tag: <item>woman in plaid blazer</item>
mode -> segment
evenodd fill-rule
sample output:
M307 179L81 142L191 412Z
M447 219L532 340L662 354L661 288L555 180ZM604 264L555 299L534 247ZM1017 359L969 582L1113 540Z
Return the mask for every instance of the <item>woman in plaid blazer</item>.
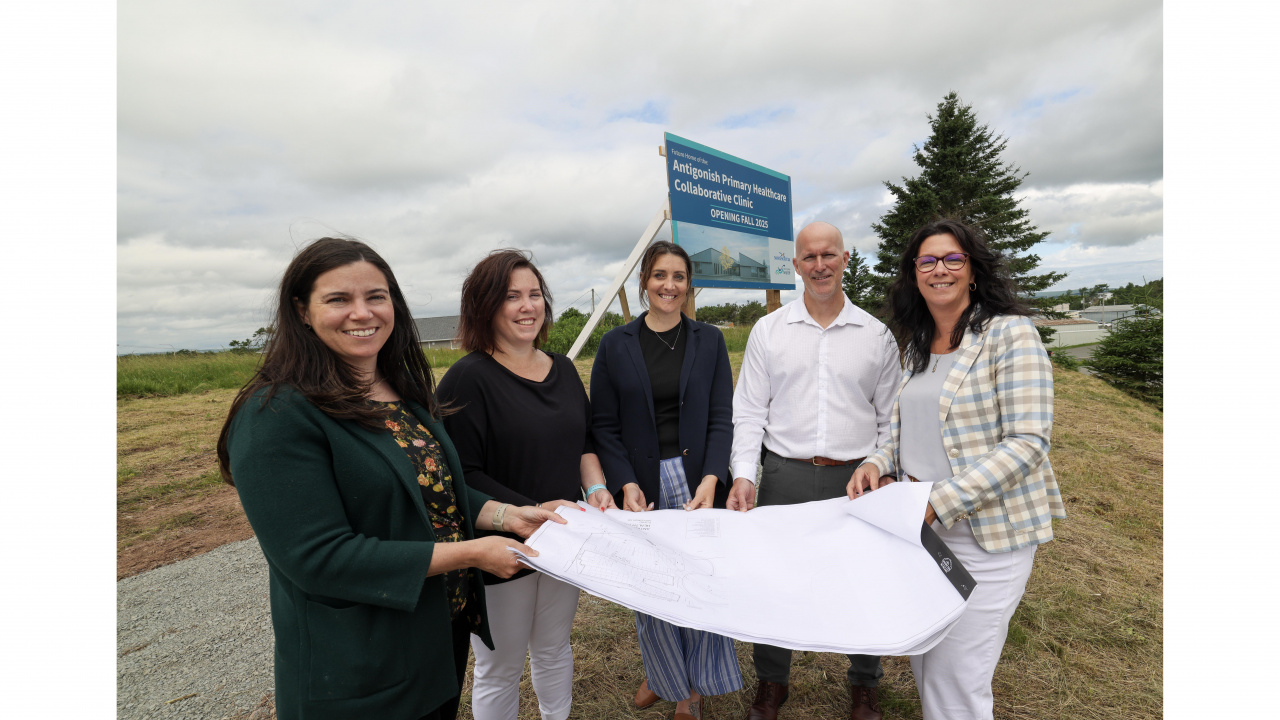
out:
M998 255L988 249L979 231L955 220L939 220L916 231L906 248L889 299L893 325L907 339L904 373L891 415L891 439L856 470L847 488L851 499L896 478L933 482L925 517L978 582L963 617L939 645L910 659L926 718L993 718L991 680L1007 634L1008 623L1026 587L1036 546L1052 539L1051 519L1066 516L1048 455L1053 411L1053 370L1026 306L1018 300Z

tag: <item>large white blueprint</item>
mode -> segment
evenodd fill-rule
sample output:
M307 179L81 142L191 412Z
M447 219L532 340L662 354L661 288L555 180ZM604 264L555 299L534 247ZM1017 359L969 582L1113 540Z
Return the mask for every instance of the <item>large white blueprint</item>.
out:
M627 512L619 510L581 512L560 508L568 524L546 523L526 542L540 554L524 560L531 566L603 598L681 626L704 629L748 642L761 642L799 650L885 655L922 653L938 642L963 611L973 581L941 544L922 545L921 529L930 483L892 483L853 501L843 498L794 505L759 507L745 513L721 510Z

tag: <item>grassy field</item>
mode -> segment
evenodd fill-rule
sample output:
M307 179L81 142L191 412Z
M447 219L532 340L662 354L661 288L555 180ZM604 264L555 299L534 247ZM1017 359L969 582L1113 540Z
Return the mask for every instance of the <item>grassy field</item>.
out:
M1014 618L994 683L997 718L1024 720L1043 718L1162 718L1163 586L1162 413L1079 371L1055 369L1056 399L1052 460L1067 504L1068 520L1055 522L1055 540L1039 548L1027 592ZM118 543L121 577L145 570L148 562L169 561L202 552L231 539L249 536L233 490L217 482L212 448L234 390L223 389L163 397L121 397L118 401ZM674 711L668 702L637 712L629 702L643 675L631 612L584 593L572 633L575 652L575 718L666 718ZM782 718L847 718L847 694L842 685L846 660L833 654L795 653L790 697L782 712ZM887 718L922 717L907 658L886 658L882 696ZM738 654L747 686L739 693L709 699L705 718L741 718L753 695L754 675L749 646L738 643ZM525 673L520 718L538 718L535 700ZM585 384L589 379L591 359L576 362ZM735 376L743 353L730 352ZM471 718L465 701L461 717Z
M252 373L261 358L258 354L229 352L189 353L126 355L117 357L117 397L169 396L240 387Z
M117 398L160 397L202 392L211 390L239 388L246 382L258 365L261 356L255 353L183 351L179 353L118 356L117 361ZM464 355L466 351L433 348L424 350L432 369L446 369Z

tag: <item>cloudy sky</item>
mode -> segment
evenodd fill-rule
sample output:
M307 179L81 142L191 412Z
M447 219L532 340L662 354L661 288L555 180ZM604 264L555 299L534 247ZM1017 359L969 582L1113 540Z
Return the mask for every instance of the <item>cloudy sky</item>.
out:
M125 1L118 5L117 343L119 352L221 347L266 323L272 288L298 244L337 232L369 241L391 263L417 316L455 314L461 281L474 262L494 247L529 248L549 280L557 306L589 309L591 287L602 292L666 195L666 176L657 150L665 130L792 175L797 227L817 218L837 224L854 250L871 257L877 245L870 225L889 208L883 182L917 174L911 148L929 135L927 116L952 89L1009 143L1004 157L1030 173L1020 192L1034 224L1053 235L1038 250L1043 267L1071 273L1062 288L1163 277L1162 9L1159 2L919 2L307 3ZM707 291L698 304L759 300L760 291Z

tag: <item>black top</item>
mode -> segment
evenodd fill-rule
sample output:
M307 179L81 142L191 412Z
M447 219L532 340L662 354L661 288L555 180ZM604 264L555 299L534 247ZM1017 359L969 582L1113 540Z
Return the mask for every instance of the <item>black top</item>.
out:
M590 433L591 410L586 391L573 363L564 355L550 354L553 366L545 379L537 383L514 374L486 353L473 352L456 362L439 382L437 398L453 411L442 420L457 451L467 484L503 503L526 505L558 499L574 501L581 499L581 455L595 452ZM484 583L491 585L507 581L485 572ZM532 570L519 572L511 580L529 574ZM512 533L501 533L508 538L521 539ZM479 536L496 533L477 530Z
M400 402L384 402L370 401L386 408L391 412L384 423L395 441L405 452L417 472L417 481L435 533L436 542L458 542L467 540L463 526L463 519L456 496L454 480L439 443L425 426ZM451 618L455 620L465 612L466 626L473 632L480 627L481 618L478 611L472 584L479 581L479 574L473 567L444 572L446 591L450 604Z
M663 460L681 455L679 432L680 406L680 374L688 338L688 333L682 316L681 322L669 330L657 333L644 323L640 324L639 340L652 390L660 456Z

